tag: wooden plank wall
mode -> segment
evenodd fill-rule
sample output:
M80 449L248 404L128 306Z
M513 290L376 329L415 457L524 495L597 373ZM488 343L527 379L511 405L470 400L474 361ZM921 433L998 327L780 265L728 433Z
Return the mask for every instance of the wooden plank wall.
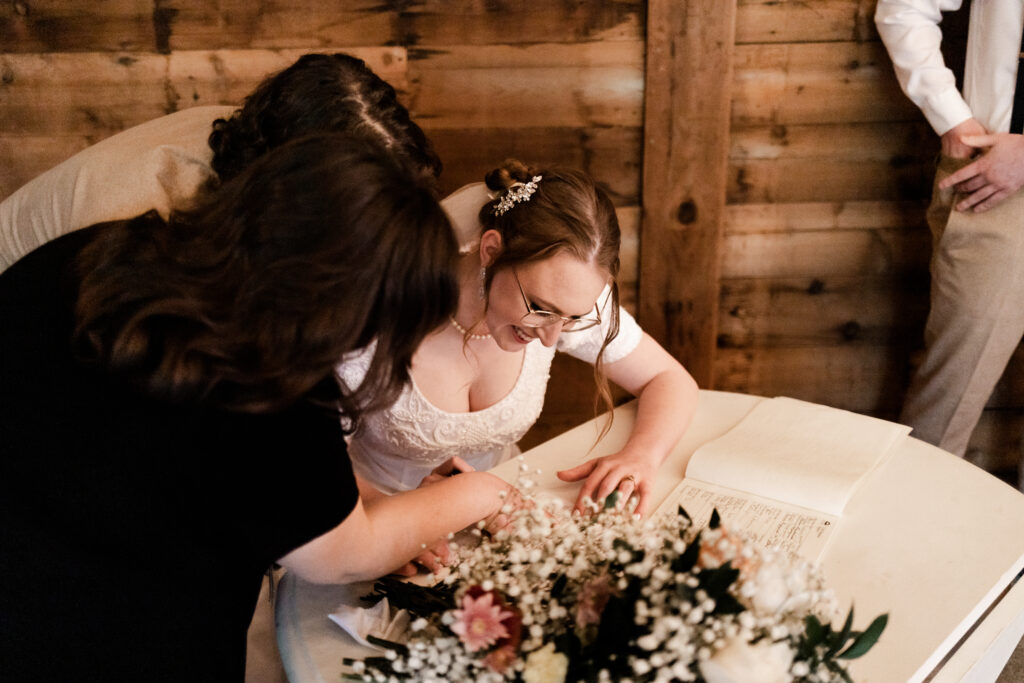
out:
M0 4L0 197L75 152L121 129L184 107L217 103L236 104L260 79L308 51L345 51L358 54L396 87L445 160L444 190L475 180L506 155L542 165L557 163L584 168L610 190L624 229L623 288L628 307L635 311L642 167L647 3L640 0L541 0L291 1L109 0L14 0ZM769 395L783 394L887 417L896 415L926 311L929 236L922 220L937 142L918 112L898 91L889 60L873 29L874 0L735 0L726 193L720 248L720 280L713 357L707 359L715 388ZM565 360L556 365L545 415L526 443L534 443L592 415L589 372ZM1014 369L996 393L976 441L985 450L1006 454L1020 431L1024 372Z

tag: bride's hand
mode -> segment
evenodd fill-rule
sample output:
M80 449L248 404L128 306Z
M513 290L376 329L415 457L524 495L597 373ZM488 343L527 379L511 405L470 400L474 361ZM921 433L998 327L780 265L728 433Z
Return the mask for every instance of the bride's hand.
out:
M557 472L557 476L564 481L572 482L585 479L574 506L574 510L584 514L588 509L584 501L588 498L601 504L614 490L620 493L620 505L624 505L631 497L637 498L637 505L633 513L642 516L648 512L649 499L658 469L649 458L642 455L634 455L624 451L591 459L573 468Z

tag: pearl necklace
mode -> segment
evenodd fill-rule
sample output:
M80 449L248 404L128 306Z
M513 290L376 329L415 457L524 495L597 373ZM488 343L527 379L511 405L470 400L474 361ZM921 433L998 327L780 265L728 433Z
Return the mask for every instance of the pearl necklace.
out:
M466 338L470 340L484 340L489 339L493 336L489 333L485 334L469 334L468 330L459 323L453 315L449 316L452 326Z

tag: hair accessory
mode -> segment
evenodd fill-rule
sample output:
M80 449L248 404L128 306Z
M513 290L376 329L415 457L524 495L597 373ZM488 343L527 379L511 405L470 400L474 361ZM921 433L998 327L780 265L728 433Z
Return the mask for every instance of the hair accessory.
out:
M489 339L493 336L489 333L483 334L470 334L468 330L459 323L453 315L449 316L451 324L457 331L470 340L484 340Z
M532 178L529 182L525 183L517 182L510 186L507 191L493 210L493 215L498 216L503 215L517 203L529 201L533 194L537 188L537 184L542 180L542 176L538 175Z

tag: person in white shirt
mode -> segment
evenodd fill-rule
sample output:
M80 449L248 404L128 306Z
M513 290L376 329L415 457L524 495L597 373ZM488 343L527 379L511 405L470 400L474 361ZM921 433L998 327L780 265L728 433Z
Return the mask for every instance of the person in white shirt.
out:
M1024 20L1024 0L975 0L971 6L963 94L957 90L954 75L945 65L940 50L942 12L959 9L962 0L878 0L875 21L905 94L918 106L941 139L941 152L928 219L933 236L931 307L926 326L924 356L912 379L900 418L917 437L963 457L986 402L1024 332L1024 170L1024 135L1009 132Z

